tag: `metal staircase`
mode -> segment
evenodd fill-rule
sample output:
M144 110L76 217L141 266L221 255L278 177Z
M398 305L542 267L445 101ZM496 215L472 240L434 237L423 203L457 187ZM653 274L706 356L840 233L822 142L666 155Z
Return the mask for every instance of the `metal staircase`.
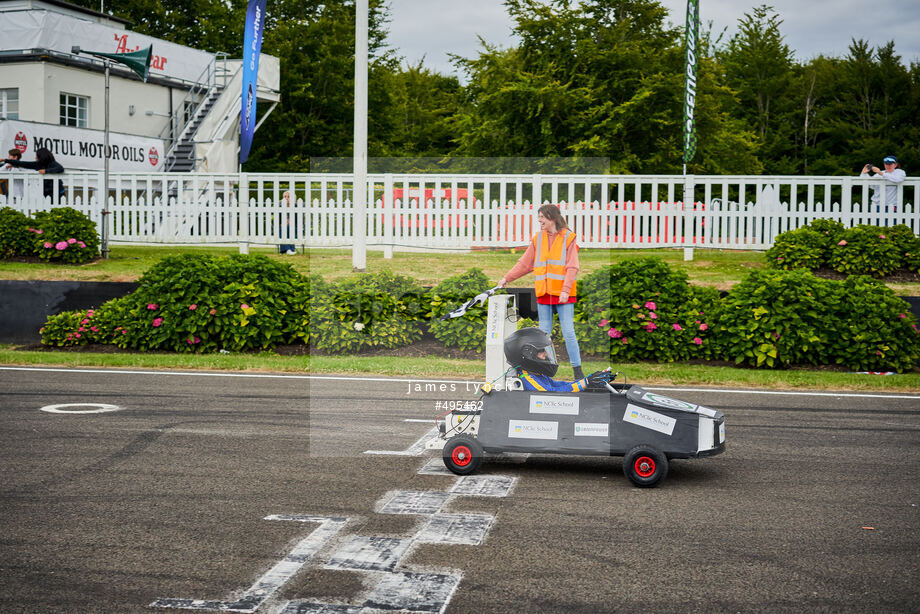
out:
M168 143L164 163L165 172L193 172L197 166L195 138L199 128L226 87L230 78L226 54L218 54L198 79L196 85L190 89L159 136Z
M179 136L167 153L165 160L165 172L193 172L196 166L195 147L195 136L203 120L210 112L216 101L222 92L223 88L214 87L207 92L204 99L196 106L191 119L186 123Z

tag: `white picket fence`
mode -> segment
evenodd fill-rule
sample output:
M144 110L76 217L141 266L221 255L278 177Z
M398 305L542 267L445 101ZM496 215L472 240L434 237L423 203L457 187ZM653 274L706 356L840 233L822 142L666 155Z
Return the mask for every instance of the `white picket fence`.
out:
M368 248L453 250L525 245L537 228L536 212L540 204L557 204L584 248L701 247L737 249L767 249L777 235L818 218L835 218L847 226L868 223L886 226L904 223L920 234L920 179L909 179L898 186L896 202L885 203L885 187L880 181L856 177L595 175L449 175L391 174L367 176L366 240ZM353 177L349 174L118 174L110 175L108 223L112 242L148 245L202 243L253 245L293 244L306 247L351 247L356 216L352 204ZM102 228L102 206L98 196L103 174L94 172L52 176L63 183L63 196L42 198L42 177L34 173L3 173L0 177L25 181L22 198L0 198L0 206L11 206L28 214L66 204L86 213ZM872 188L881 187L882 205L871 205Z

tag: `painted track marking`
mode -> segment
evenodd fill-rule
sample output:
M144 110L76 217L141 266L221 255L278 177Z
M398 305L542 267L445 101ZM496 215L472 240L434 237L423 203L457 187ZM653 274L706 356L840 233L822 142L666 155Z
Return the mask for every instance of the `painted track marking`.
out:
M47 413L68 414L90 414L114 412L124 409L117 405L100 403L66 403L64 404L54 404L41 407L39 410ZM95 409L79 410L64 409L73 407L91 407Z
M295 574L333 537L344 527L348 519L343 517L305 516L289 515L272 515L264 520L289 520L301 522L315 522L321 524L294 547L285 558L278 562L253 584L239 600L231 601L184 599L159 599L150 604L151 607L238 612L251 613L256 611L263 603L267 599Z

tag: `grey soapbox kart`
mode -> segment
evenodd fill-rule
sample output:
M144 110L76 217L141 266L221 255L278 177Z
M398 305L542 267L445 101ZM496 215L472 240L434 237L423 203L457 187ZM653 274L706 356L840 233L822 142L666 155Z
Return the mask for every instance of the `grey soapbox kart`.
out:
M524 390L519 379L511 374L502 349L504 338L514 332L517 313L513 295L493 295L490 290L486 350L486 381L481 398L437 418L438 433L425 447L440 450L446 467L455 474L466 475L477 471L486 453L516 452L521 453L624 456L623 472L635 486L655 487L667 476L669 460L712 456L725 451L725 417L721 412L652 392L638 385L607 384L607 391L569 393Z

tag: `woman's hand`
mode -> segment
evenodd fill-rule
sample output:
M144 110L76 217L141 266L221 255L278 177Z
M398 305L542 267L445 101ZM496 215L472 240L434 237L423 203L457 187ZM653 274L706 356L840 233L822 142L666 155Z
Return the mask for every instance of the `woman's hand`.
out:
M562 303L567 303L569 299L569 293L564 291L562 291L559 296L559 302Z
M38 173L43 174L45 174L46 173L46 169L38 169Z
M504 288L507 284L507 282L505 278L503 277L498 281L497 286L500 288Z

